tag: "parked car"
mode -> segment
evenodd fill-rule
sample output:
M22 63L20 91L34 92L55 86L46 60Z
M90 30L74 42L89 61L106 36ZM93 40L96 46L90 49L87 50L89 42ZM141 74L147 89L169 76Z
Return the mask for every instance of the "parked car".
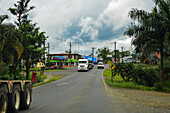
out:
M103 62L99 62L97 66L98 70L99 68L103 68L104 70L104 66Z

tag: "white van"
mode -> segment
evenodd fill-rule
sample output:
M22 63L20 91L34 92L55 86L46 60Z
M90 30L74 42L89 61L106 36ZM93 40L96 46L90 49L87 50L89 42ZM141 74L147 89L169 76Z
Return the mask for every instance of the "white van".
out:
M78 71L84 70L88 71L89 69L89 64L88 59L79 59L78 67Z

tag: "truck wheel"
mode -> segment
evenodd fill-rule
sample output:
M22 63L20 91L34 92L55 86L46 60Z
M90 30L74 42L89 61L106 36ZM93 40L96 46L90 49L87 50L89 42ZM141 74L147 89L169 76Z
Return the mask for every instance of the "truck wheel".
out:
M3 87L1 87L0 90L0 113L6 113L7 111L7 106L8 100L7 95Z
M21 109L26 109L24 110L29 109L29 107L31 103L31 97L32 97L31 93L31 89L29 85L30 84L26 84L24 91L25 92L21 92Z
M8 105L10 112L11 113L18 113L18 112L20 108L20 92L18 87L17 86L16 84L13 89L12 94L9 94L8 97L9 98L8 102L9 104Z

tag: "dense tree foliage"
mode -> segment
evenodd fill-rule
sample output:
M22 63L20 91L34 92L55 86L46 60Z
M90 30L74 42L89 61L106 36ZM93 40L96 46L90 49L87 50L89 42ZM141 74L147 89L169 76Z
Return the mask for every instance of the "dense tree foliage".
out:
M134 37L133 40L132 44L134 44L137 52L141 52L142 50L142 55L146 55L149 54L154 51L159 51L161 55L161 68L160 66L161 80L163 83L164 79L164 57L165 53L166 52L169 50L169 45L168 44L170 41L170 1L168 0L154 0L155 4L155 6L150 13L143 10L134 9L134 7L129 13L130 18L134 20L134 22L130 24L125 32L125 34L129 36Z
M8 64L17 65L18 61L20 58L23 52L23 46L21 42L19 40L20 33L19 32L13 24L9 23L3 23L4 20L8 18L8 16L6 15L1 15L0 18L0 62L1 70L0 72L2 72L4 65L4 63ZM15 72L16 68L15 69L14 67L13 72Z
M111 62L112 59L111 58L107 58L107 55L113 55L113 51L112 53L107 47L102 48L104 49L98 49L96 52L97 55L98 53L98 57L104 58L103 59L103 61L106 62L110 60Z
M25 62L26 70L26 75L27 79L28 79L30 67L32 63L38 59L42 59L42 56L45 57L44 54L45 49L44 47L46 39L45 34L45 32L40 32L39 28L38 27L37 28L35 23L28 19L29 14L29 10L30 11L36 7L32 6L28 7L30 0L19 0L15 5L14 3L14 8L9 8L9 10L13 15L17 17L17 21L15 21L16 28L14 25L5 25L5 27L4 28L2 24L0 27L0 30L3 30L1 35L1 42L0 46L1 46L0 58L1 58L0 61L2 61L2 58L4 58L4 62L5 60L7 64L12 64L14 67L14 69L18 67L17 63L18 65L19 63L21 67L21 60L22 58ZM17 65L13 65L16 63L13 63L16 58L18 60L16 64ZM5 19L4 16L0 20L1 24L4 19ZM1 56L8 54L8 56L7 57L3 57ZM12 60L8 60L8 57L12 58L10 59ZM10 48L13 47L16 51ZM2 50L4 50L3 53L4 51L3 55L2 54ZM5 46L6 48L2 47ZM5 16L6 18L8 17L6 16ZM17 55L18 57L18 58L16 57Z

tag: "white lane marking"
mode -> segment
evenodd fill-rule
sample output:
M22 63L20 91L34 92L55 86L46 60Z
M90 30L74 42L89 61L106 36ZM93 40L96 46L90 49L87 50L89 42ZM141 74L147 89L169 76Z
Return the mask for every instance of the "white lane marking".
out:
M56 84L59 86L64 85L68 85L70 83L66 83L64 82L60 84Z

